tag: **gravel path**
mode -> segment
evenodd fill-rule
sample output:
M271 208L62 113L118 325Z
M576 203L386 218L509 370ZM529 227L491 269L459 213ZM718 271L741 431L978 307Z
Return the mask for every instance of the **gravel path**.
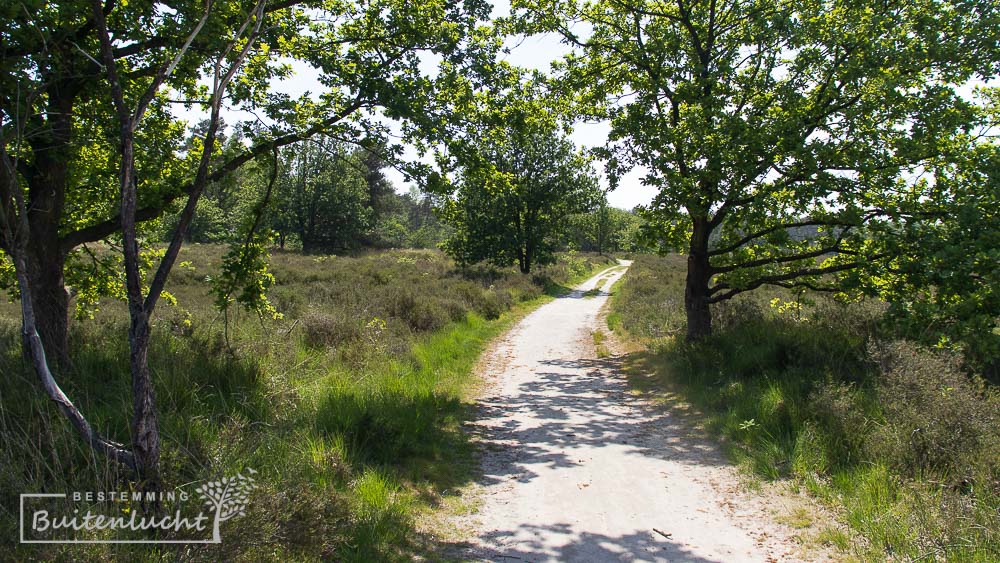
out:
M474 493L479 511L455 525L473 530L474 536L458 556L463 559L498 561L784 561L792 559L797 548L786 530L771 521L768 499L748 496L714 444L699 438L669 409L655 408L632 396L618 370L619 358L596 359L592 331L599 329L608 288L624 274L625 267L603 271L568 295L546 304L521 321L489 354L485 360L487 384L474 432L483 447L482 481ZM598 295L585 295L604 279Z

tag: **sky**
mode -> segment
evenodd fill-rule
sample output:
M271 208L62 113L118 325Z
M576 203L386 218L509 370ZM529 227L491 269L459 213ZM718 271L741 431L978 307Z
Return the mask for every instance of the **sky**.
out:
M511 52L502 57L512 64L526 68L548 71L551 63L569 52L569 47L561 43L555 33L524 38L510 38L507 43ZM650 203L655 194L655 189L643 185L641 181L642 173L640 169L621 178L616 189L608 193L609 203L613 206L626 209ZM308 65L292 61L295 75L272 84L273 90L286 93L294 98L308 91L314 93L322 92L324 88L318 80L319 72ZM610 128L609 123L577 123L571 138L581 149L605 145ZM408 192L412 186L404 180L402 173L394 169L388 169L385 174L399 192ZM178 107L178 115L192 124L202 117L198 109L184 110ZM254 117L244 112L231 111L223 116L229 124ZM498 0L494 5L493 17L509 14L509 3L505 0ZM596 162L595 170L601 181L602 186L607 187L602 165ZM419 154L409 147L404 153L405 158L417 160ZM432 71L435 62L427 60L428 71Z

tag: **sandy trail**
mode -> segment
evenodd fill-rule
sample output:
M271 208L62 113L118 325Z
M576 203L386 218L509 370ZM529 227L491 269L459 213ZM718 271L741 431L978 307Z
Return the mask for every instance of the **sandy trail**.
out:
M770 561L791 559L795 547L787 531L769 521L764 500L741 493L736 474L723 460L716 446L698 438L668 410L653 408L629 394L624 380L618 375L616 358L596 359L592 331L600 328L600 310L607 300L607 291L624 273L624 268L603 271L567 296L546 304L521 321L485 358L487 386L474 431L483 444L483 479L477 492L479 511L463 524L473 527L475 536L459 558L496 561ZM583 294L605 279L598 296Z

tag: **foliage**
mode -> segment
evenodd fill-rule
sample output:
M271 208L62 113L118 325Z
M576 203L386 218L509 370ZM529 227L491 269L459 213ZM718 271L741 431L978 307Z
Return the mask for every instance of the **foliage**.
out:
M224 101L230 115L253 115L251 120L230 124L229 134L212 149L207 202L201 204L194 236L200 240L224 239L218 212L232 210L228 190L242 187L229 176L256 157L326 131L347 139L378 139L386 131L377 114L401 120L418 112L433 85L421 61L424 52L447 58L451 68L483 68L482 57L492 56L495 38L477 27L489 14L490 4L477 0L455 4L437 0L315 3L263 1L264 24ZM62 259L82 244L102 241L119 230L115 165L117 123L100 51L91 2L58 5L32 1L0 8L3 24L0 33L0 141L18 163L17 174L32 209L47 211L30 214L33 238L29 263L40 303L52 303L47 309L67 313L69 305L63 290ZM174 203L188 194L207 130L205 121L190 127L172 111L180 106L190 111L205 109L210 93L203 80L212 75L218 55L230 63L240 49L225 51L227 42L246 17L253 4L226 0L211 3L184 1L165 7L147 2L106 4L104 12L114 45L112 55L125 100L137 100L157 71L177 55L205 13L205 23L151 102L137 135L138 220L147 221L176 210ZM322 91L292 96L276 86L293 74L294 63L321 71ZM41 325L52 354L64 354L66 325L57 313Z
M921 171L948 165L965 146L979 142L977 126L985 124L984 106L961 95L958 88L973 79L989 80L999 71L997 46L979 38L996 36L1000 22L984 2L891 2L877 5L857 0L770 2L750 0L675 2L591 2L527 0L517 3L516 28L524 32L557 31L574 50L560 64L561 95L573 99L582 115L611 120L610 144L602 151L612 181L637 166L648 170L643 181L660 189L647 211L649 237L666 251L682 250L691 256L686 298L689 338L700 338L711 332L709 306L764 285L836 288L828 277L889 256L871 245L866 226L897 222L909 204L936 201L929 184L915 180Z
M970 364L995 382L1000 382L1000 146L979 146L959 162L939 169L931 182L932 204L920 203L927 210L921 215L915 215L901 227L880 235L879 240L894 258L887 268L867 268L853 280L859 286L890 303L890 312L894 321L908 337L920 340L926 344L959 349Z
M125 301L125 276L121 252L112 244L85 244L73 252L67 259L66 285L74 300L75 307L74 316L77 320L93 319L100 306L102 299L109 297ZM155 262L163 256L163 250L158 248L147 248L139 254L140 271L145 274L151 270ZM169 304L176 303L173 297L168 291L161 294ZM144 288L148 287L147 276L143 274L142 283Z
M321 137L290 148L283 152L280 178L278 182L273 223L276 230L295 232L305 252L345 250L360 245L371 224L373 211L369 204L368 186L365 176L368 170L356 153L352 153L341 143L329 137Z
M637 252L643 247L639 236L642 220L639 216L632 212L609 206L604 195L592 211L567 216L564 231L564 244L571 248L591 252Z
M447 155L439 154L439 160L447 162L457 173L454 185L441 190L451 196L442 205L442 218L455 229L443 248L461 263L473 263L485 260L500 266L517 263L522 273L529 273L533 265L551 263L559 230L566 216L589 209L600 197L588 160L574 150L574 145L561 133L556 113L546 106L538 85L523 81L515 73L514 82L476 96L478 106L467 109L467 128L448 139Z
M268 249L274 239L269 232L262 234L252 234L246 242L230 249L223 257L221 271L213 281L211 292L215 295L215 306L225 312L233 301L245 309L256 313L260 316L266 315L277 319L281 315L268 300L267 294L275 282L275 278L268 268Z

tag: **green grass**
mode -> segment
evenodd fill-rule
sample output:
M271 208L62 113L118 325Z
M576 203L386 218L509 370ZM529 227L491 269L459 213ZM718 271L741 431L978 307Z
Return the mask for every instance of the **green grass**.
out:
M276 252L272 267L278 281L270 297L285 317L277 322L240 314L230 318L228 341L223 332L223 319L212 309L205 277L216 271L222 248L194 244L181 253L185 263L169 286L179 305L158 310L150 359L159 404L163 446L162 469L167 485L191 492L200 482L254 468L259 483L245 516L223 523L223 545L172 547L16 545L18 495L23 492L117 490L128 486L127 477L85 448L52 404L44 400L30 369L21 361L13 306L0 312L0 421L0 559L269 560L407 561L416 556L436 557L436 534L417 525L416 518L441 505L475 474L475 455L461 424L472 415L471 402L477 381L473 369L488 343L529 310L610 263L607 259L571 254L529 276L487 267L459 269L439 252L392 251L354 257L310 257ZM90 321L73 323L73 367L58 375L65 389L96 427L113 438L126 443L130 400L124 309L120 303L106 302Z
M882 319L883 306L873 302L842 304L820 296L765 293L725 304L714 311L715 334L701 344L684 343L683 262L677 257L639 257L613 296L609 327L645 345L645 349L626 358L631 385L651 397L673 404L682 402L697 412L705 427L719 438L730 457L760 479L788 480L829 506L849 527L850 533L826 530L819 541L867 561L929 559L960 561L1000 560L1000 418L1000 392L963 371L958 359L896 339ZM794 514L786 517L792 527L803 527L805 520Z
M611 355L610 351L606 343L607 341L607 335L601 330L592 331L592 336L596 354L598 358L605 358Z

